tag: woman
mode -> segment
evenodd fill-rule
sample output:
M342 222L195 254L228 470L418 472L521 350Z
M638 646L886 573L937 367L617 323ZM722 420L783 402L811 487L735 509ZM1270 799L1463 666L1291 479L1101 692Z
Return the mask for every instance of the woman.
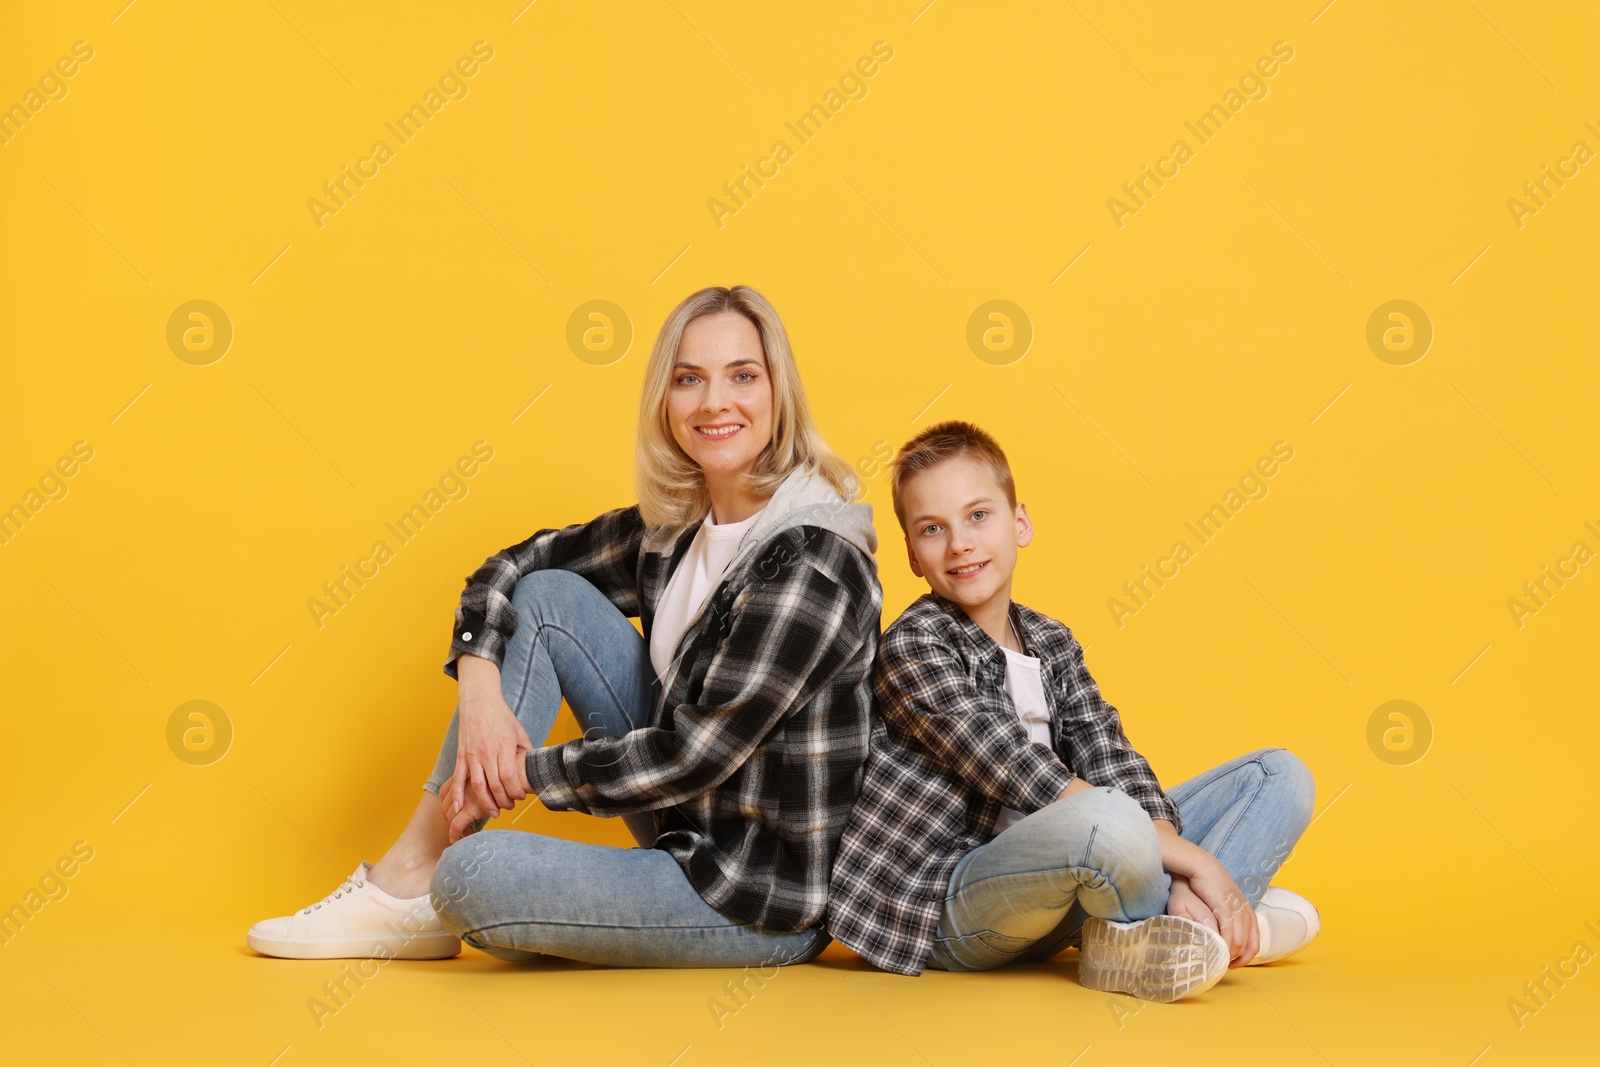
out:
M767 299L743 286L700 290L671 312L655 343L642 390L636 464L638 503L562 529L546 529L490 558L467 579L445 672L459 682L459 704L411 824L375 867L366 863L323 901L252 928L248 943L263 954L296 958L446 958L460 952L458 938L503 960L550 955L619 966L742 966L803 963L822 951L829 870L867 754L869 691L881 606L870 506L853 502L859 483L814 429L784 328ZM621 849L514 831L472 832L531 793L550 809L623 816L640 847ZM541 748L564 696L584 729L582 739Z

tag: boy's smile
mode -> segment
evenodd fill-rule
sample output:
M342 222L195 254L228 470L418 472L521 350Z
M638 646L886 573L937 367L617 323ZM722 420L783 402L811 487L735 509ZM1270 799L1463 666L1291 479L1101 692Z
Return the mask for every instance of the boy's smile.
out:
M934 593L961 606L999 645L1013 646L1007 625L1017 550L1031 542L1033 530L1025 505L1018 503L1014 513L990 466L973 457L961 454L907 478L900 489L908 528L906 538L910 565L915 574L925 579Z

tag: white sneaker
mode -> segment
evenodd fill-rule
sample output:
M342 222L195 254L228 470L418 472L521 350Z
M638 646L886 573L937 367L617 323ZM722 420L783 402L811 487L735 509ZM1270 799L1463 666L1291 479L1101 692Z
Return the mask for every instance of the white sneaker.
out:
M1308 900L1293 892L1276 886L1269 886L1256 908L1260 938L1260 949L1250 964L1265 964L1287 957L1303 948L1316 938L1320 931L1320 917L1318 911Z
M334 893L292 915L263 920L249 930L246 941L253 950L268 956L298 959L360 958L401 959L442 959L456 956L461 950L460 940L441 925L428 895L406 899L393 897L368 880L372 865L363 860L357 869Z
M1127 993L1145 1000L1170 1002L1201 993L1215 985L1227 971L1230 957L1227 944L1217 932L1188 918L1160 914L1142 921L1122 923L1091 916L1083 926L1078 975L1082 985L1097 990Z

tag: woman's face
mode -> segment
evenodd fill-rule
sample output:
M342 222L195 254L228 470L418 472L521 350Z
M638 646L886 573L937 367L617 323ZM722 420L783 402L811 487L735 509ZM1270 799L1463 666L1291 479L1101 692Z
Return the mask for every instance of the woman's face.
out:
M669 419L675 440L710 480L748 470L772 438L773 395L759 333L753 323L739 313L723 312L697 317L685 328L667 392Z

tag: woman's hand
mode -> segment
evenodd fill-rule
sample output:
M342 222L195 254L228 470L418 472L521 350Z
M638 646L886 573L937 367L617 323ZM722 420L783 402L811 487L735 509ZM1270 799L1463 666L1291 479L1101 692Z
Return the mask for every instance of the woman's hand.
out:
M498 668L491 661L465 653L457 659L459 706L456 767L440 794L443 811L452 828L452 841L458 837L457 824L462 828L476 819L508 810L527 795L524 753L536 747L503 698Z
M452 845L470 832L469 828L473 822L484 820L495 815L494 811L480 811L475 803L468 801L466 808L457 807L455 800L455 790L448 786L440 791L440 801L442 813L447 826L447 839Z
M1205 924L1217 930L1228 944L1231 958L1230 968L1246 965L1260 951L1259 928L1255 911L1221 863L1207 853L1207 862L1202 862L1184 879L1186 892L1197 898L1213 917L1213 921Z

